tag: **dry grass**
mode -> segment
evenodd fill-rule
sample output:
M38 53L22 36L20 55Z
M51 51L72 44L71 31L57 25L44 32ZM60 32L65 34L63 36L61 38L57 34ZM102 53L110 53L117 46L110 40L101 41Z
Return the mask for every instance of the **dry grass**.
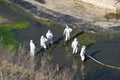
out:
M49 62L52 58L52 55L51 58L49 54L49 56L43 55L41 58L41 65L38 70L35 70L35 59L33 57L29 56L29 53L25 50L24 46L20 47L19 48L18 50L14 50L14 47L13 46L9 46L5 49L1 47L0 48L0 80L73 80L73 78L75 71L71 71L71 70L67 68L63 68L60 72L56 74L55 71L55 69L53 65L51 64L49 64Z
M0 67L0 71L1 77L0 75L1 80L27 80L25 79L30 80L36 80L34 79L35 75L34 71L33 71L29 69L24 67L24 66L28 65L25 63L29 62L27 61L28 57L25 56L24 58L25 52L25 50L21 47L16 51L14 50L12 46L8 46L6 49L2 48L0 48L0 64L1 62ZM29 64L28 66L30 66Z

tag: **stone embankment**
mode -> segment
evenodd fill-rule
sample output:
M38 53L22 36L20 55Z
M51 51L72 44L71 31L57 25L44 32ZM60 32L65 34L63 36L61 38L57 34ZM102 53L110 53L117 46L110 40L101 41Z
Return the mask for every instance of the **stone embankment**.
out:
M33 14L35 17L40 18L46 19L54 22L59 23L64 25L67 24L72 27L76 28L80 28L82 30L94 32L100 32L105 30L110 31L112 30L114 33L114 29L116 31L118 31L119 27L118 21L117 23L115 20L114 23L110 23L114 21L107 22L97 22L97 20L95 20L96 18L94 20L96 21L93 21L85 19L75 16L71 14L67 14L67 11L65 14L65 11L61 11L58 9L56 9L60 11L53 10L55 9L50 9L46 7L47 5L46 6L40 5L38 4L42 4L33 0L29 1L30 0L22 0L24 1L19 0L15 1L17 0L10 0L11 2L16 4L28 12ZM81 14L79 13L75 12L78 14ZM94 15L95 14L91 15L94 16ZM86 16L89 17L89 15ZM72 8L75 9L77 8ZM63 9L66 10L68 9ZM46 2L45 4L47 4ZM49 5L48 7L50 7ZM104 18L103 20L105 20ZM94 22L96 23L93 23Z

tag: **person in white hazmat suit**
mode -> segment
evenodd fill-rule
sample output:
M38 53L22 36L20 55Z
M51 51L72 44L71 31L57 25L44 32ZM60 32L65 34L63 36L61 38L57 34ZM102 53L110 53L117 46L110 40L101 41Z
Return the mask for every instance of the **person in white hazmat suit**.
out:
M86 46L82 46L80 54L81 60L81 61L85 61L85 52Z
M52 44L54 42L52 41L53 35L52 33L49 29L47 33L46 34L46 35L48 42L48 44Z
M65 34L65 41L68 41L70 38L70 34L72 31L72 29L67 26L69 25L66 25L66 29L65 27L63 34Z
M77 38L75 38L72 43L71 46L73 50L73 54L78 52L78 43Z
M48 40L43 36L41 36L40 41L41 48L42 46L45 50L47 48L46 43Z
M34 56L35 54L35 50L36 48L34 42L33 44L33 40L30 40L30 54Z

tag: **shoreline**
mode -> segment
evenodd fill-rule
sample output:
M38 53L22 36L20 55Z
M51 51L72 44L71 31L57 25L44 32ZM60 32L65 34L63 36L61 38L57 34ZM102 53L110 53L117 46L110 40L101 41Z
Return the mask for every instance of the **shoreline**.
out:
M13 1L15 0L11 1L13 3L18 6L22 8L26 11L33 15L35 18L49 20L53 22L58 23L63 25L67 24L71 27L76 28L80 28L82 30L92 32L99 32L106 31L111 32L111 30L114 34L114 32L118 32L120 31L115 29L118 28L119 28L120 22L119 24L116 20L106 21L95 21L94 23L90 21L85 20L80 18L74 17L74 16L59 12L52 10L40 5L39 6L29 2L27 0L21 1Z

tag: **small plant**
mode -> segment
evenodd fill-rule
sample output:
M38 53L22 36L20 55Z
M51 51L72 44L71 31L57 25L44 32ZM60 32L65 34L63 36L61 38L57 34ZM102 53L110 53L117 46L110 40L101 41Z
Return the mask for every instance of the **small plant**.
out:
M41 23L50 27L54 25L55 24L51 21L47 20L40 20Z
M80 44L85 45L92 44L90 43L95 43L95 41L92 37L92 34L90 33L86 33L82 34L80 37L79 35L78 42L79 40Z
M82 45L87 45L93 43L95 43L95 39L93 38L95 34L88 32L84 32L78 29L76 29L76 31L75 29L73 33L72 31L71 37L74 38L76 37L78 40L81 46Z
M41 19L35 19L38 21L42 24L47 26L50 27L55 27L60 28L64 28L64 26L62 25L49 20Z

